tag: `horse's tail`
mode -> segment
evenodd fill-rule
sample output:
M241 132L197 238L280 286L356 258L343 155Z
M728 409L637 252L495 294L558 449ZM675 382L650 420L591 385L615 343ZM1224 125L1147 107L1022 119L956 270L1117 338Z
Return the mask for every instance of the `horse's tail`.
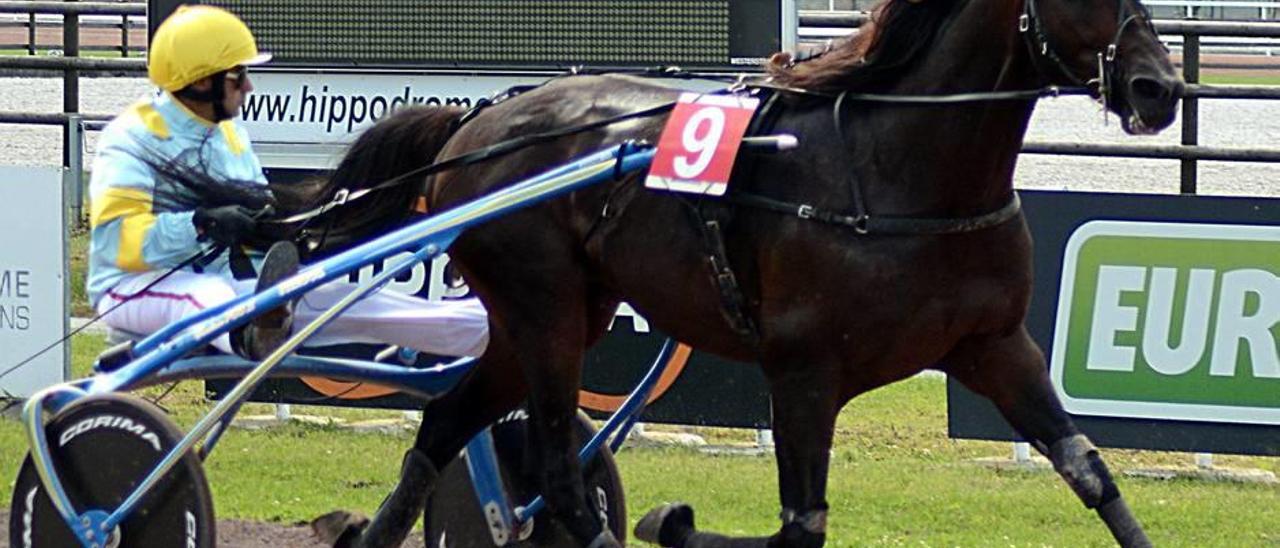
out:
M424 175L405 175L432 164L456 129L457 122L466 111L460 107L415 107L403 108L366 130L349 148L334 172L325 180L318 182L318 188L299 187L299 191L311 197L302 209L316 208L333 200L336 195L344 190L351 192L380 185L402 176L403 181L367 195L348 207L339 207L308 222L306 228L310 238L321 247L312 254L327 255L353 244L401 225L413 214L418 201L424 194Z

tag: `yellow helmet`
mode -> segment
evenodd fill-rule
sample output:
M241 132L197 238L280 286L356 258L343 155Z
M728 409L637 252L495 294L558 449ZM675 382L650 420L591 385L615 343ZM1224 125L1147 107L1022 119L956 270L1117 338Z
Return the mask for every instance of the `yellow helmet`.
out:
M170 92L178 91L201 79L240 65L257 65L269 61L272 55L257 51L256 41L247 26L236 15L220 8L202 5L182 5L158 27L150 45L148 55L148 76L153 83Z

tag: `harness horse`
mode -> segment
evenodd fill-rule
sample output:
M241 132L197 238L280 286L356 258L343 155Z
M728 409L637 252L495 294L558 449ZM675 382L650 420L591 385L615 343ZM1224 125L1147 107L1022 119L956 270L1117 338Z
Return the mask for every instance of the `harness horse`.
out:
M469 113L456 108L404 109L362 134L331 178L280 198L286 209L307 210L315 195L335 204L365 194L359 208L320 206L301 228L284 223L263 239L301 239L316 263L257 292L200 313L99 357L96 377L51 387L32 396L22 410L31 450L15 484L11 539L43 545L213 545L210 494L200 465L246 397L267 374L324 376L393 386L430 400L397 485L371 520L339 510L312 524L334 546L399 546L438 487L449 482L439 472L467 445L469 458L494 453L484 446L486 428L526 402L529 469L539 471L546 506L575 544L594 548L620 545L595 498L585 496L580 460L633 420L666 359L662 355L628 400L627 413L614 418L578 453L583 423L576 415L583 352L602 335L623 299L660 329L692 347L762 366L771 394L783 524L771 537L735 538L696 529L691 508L677 503L654 509L637 524L636 537L666 546L821 546L826 540L828 462L836 414L854 396L933 366L992 400L1014 428L1040 451L1125 547L1150 545L1096 450L1066 416L1049 382L1043 356L1023 326L1032 284L1030 238L1011 182L1017 154L1037 97L1084 89L1102 102L1129 133L1151 133L1170 125L1182 86L1144 10L1133 0L887 0L854 38L808 58L781 54L769 62L769 80L740 83L729 92L758 95L767 105L752 123L754 132L794 136L800 145L786 154L759 154L760 146L743 147L725 198L692 198L647 191L639 184L678 91L642 78L618 75L567 76ZM320 358L288 358L292 351L353 303L407 268L446 250L490 313L490 343L484 356L425 370ZM260 363L184 358L215 337L352 270L412 250L295 334ZM184 435L152 408L116 392L149 384L220 375L243 379ZM494 502L494 540L511 536L544 502L515 508ZM434 214L411 222L406 205L422 198ZM370 232L391 232L355 246Z
M745 87L774 93L767 131L798 136L800 148L784 155L743 154L726 200L690 199L642 190L637 175L594 186L467 230L451 248L451 256L491 314L491 346L474 372L449 394L428 404L411 454L439 468L477 431L528 397L533 467L544 471L549 508L583 546L615 546L584 494L569 437L585 349L601 337L618 303L624 299L662 330L700 350L761 365L770 387L782 513L780 529L770 537L732 538L695 529L691 508L676 504L655 509L638 524L637 537L666 546L820 546L826 541L828 461L837 411L854 396L933 366L993 401L1013 427L1047 457L1088 508L1095 509L1122 546L1149 544L1094 447L1074 426L1053 393L1042 354L1023 326L1032 282L1030 237L1011 185L1016 159L1036 98L1063 86L1084 86L1134 134L1154 133L1170 124L1183 87L1145 12L1134 0L888 0L854 38L806 61L775 55L768 80ZM536 143L487 162L457 166L426 178L431 210L442 211L590 151L632 140L655 141L666 117L660 114L599 123L670 102L679 92L637 77L600 75L565 77L494 104L461 123L462 110L405 111L365 132L368 143L398 144L406 134L425 146L375 176L456 157L499 143L588 123L592 128ZM349 516L328 522L339 546L396 546L420 510L432 484L406 466L405 476L370 523Z

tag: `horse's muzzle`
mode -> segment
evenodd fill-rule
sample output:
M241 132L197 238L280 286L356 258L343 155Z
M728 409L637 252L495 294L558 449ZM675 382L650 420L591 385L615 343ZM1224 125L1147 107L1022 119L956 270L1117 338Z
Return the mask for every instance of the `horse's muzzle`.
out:
M1123 129L1129 134L1154 134L1169 126L1175 119L1177 105L1185 90L1185 85L1180 77L1172 77L1140 75L1126 79L1124 90L1125 102L1120 111Z

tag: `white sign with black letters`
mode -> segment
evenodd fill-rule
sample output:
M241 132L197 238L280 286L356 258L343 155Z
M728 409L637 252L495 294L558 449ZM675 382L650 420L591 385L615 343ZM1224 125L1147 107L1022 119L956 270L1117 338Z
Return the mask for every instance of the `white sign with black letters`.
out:
M0 232L0 372L7 370L62 337L66 331L68 320L66 294L66 228L63 197L63 174L59 168L0 166L0 218L2 222ZM0 394L25 397L45 387L65 380L68 369L66 346L60 345L0 379Z

